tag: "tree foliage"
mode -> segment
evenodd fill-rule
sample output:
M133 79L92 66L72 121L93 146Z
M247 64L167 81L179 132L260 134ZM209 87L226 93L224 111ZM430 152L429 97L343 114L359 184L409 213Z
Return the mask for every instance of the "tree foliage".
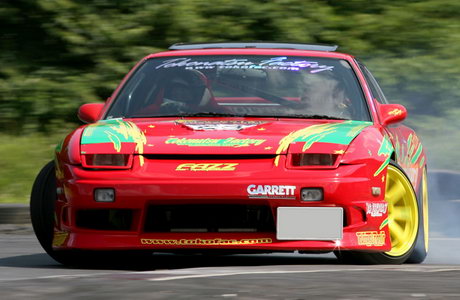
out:
M377 0L128 0L0 0L0 137L5 141L0 147L0 202L26 201L35 173L50 159L53 146L62 135L57 131L77 125L76 110L83 103L105 100L128 71L140 58L151 53L160 51L177 42L242 41L268 41L337 44L341 51L353 54L364 62L379 80L390 102L406 104L409 111L409 122L422 137L430 166L460 170L460 162L455 156L460 135L460 107L457 102L460 96L460 1L448 0L407 0L403 1Z
M460 74L460 2L448 0L404 1L378 0L370 2L363 0L276 0L272 1L258 0L130 0L3 0L0 8L0 132L14 134L29 132L48 132L63 123L76 122L75 111L81 103L105 100L127 71L141 58L150 53L160 51L177 42L230 41L287 41L313 43L338 44L341 50L355 55L366 63L380 81L389 100L407 105L415 117L414 126L427 115L445 116L452 113L452 107L458 106Z

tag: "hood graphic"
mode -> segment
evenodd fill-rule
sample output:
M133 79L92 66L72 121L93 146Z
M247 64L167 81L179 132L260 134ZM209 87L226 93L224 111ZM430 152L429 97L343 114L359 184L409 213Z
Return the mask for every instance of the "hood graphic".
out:
M270 154L274 155L284 154L290 151L310 152L315 153L323 151L330 153L343 153L354 138L366 127L372 125L372 122L354 121L306 120L283 120L269 119L261 121L257 120L201 119L188 120L166 119L133 119L129 120L117 119L105 120L89 125L85 128L81 138L81 154L111 153L130 154L172 154L176 155L185 154L223 154L227 155ZM279 161L279 156L275 161L276 165Z
M341 123L333 123L313 125L302 129L291 132L289 135L280 140L278 149L276 150L276 154L280 154L288 149L292 142L303 142L305 143L301 151L304 152L310 148L315 142L329 143L347 145L366 127L373 124L369 122L353 121L346 121ZM275 160L275 164L277 167L279 160L279 156L277 156ZM338 151L344 151L343 149Z
M140 154L144 154L144 146L147 141L144 133L139 129L135 123L128 121L124 121L121 119L113 119L111 120L107 120L101 121L95 124L92 124L86 127L82 135L81 143L82 147L82 154L86 153L84 145L101 144L112 144L115 151L119 153L121 152L122 148L126 143L131 144L127 147L132 149L124 149L130 152L135 152ZM142 166L144 162L142 156L140 156L140 165ZM101 153L107 153L101 149Z

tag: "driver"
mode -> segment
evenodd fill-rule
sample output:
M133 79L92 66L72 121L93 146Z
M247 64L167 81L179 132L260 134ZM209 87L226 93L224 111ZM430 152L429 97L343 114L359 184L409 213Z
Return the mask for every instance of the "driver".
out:
M204 80L204 76L201 72L193 70L185 70L178 70L172 74L165 87L163 102L160 108L160 111L165 112L189 112L195 110L200 106L206 105L207 103L209 93Z
M347 119L351 119L351 111L350 106L351 102L341 85L338 81L331 76L318 74L304 74L302 81L302 85L300 97L300 102L297 108L298 108L300 113L308 115L322 115Z
M169 82L165 89L163 102L160 108L160 110L164 112L173 110L177 112L183 112L187 111L187 108L192 101L191 88L189 84L185 81L180 78L175 78Z

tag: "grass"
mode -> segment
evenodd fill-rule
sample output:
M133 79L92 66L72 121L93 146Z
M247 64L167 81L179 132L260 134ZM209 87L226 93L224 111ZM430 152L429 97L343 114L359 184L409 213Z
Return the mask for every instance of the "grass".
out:
M36 176L41 169L48 161L52 160L55 146L65 135L58 135L47 136L39 135L30 135L17 137L6 135L0 135L0 203L28 203L33 183Z

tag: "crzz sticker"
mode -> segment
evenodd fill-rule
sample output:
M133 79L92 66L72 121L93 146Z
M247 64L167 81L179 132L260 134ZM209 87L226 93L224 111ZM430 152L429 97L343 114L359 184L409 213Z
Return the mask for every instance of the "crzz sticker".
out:
M260 198L281 199L295 199L295 194L296 186L284 185L258 185L252 184L247 187L247 192L250 198Z
M176 171L234 171L239 164L237 163L185 163L178 166L177 165Z

